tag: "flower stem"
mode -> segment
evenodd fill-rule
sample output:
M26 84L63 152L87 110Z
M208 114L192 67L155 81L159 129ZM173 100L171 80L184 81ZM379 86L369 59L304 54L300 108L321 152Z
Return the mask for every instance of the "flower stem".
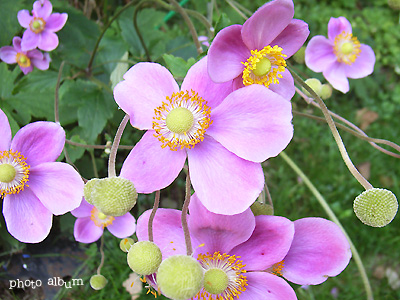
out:
M345 230L336 216L334 212L333 212L324 198L310 180L285 152L282 151L279 156L283 158L285 161L293 170L303 181L317 199L318 201L329 217L335 224L337 224L344 234L348 241L356 264L362 279L367 296L367 300L373 300L373 295L371 286L363 264L360 256L355 246Z
M137 16L139 11L142 6L148 2L152 2L152 0L145 0L140 2L139 3L135 9L133 19L133 24L137 34L139 38L139 40L145 52L147 61L149 62L153 61L151 59L150 53L145 43L142 35L139 29L139 27L137 23Z
M186 177L185 194L185 200L182 209L181 219L182 227L184 232L186 247L186 251L188 256L189 256L193 253L192 248L191 239L188 227L187 221L187 217L188 209L190 201L191 193L191 183L189 174L189 170Z
M126 114L121 122L119 126L113 142L113 144L111 148L110 153L108 165L108 177L115 177L116 175L115 162L119 144L124 130L129 120L129 115Z
M153 242L153 221L157 210L159 206L160 194L160 190L157 190L155 194L155 199L153 208L151 214L149 218L148 225L148 233L149 241Z
M100 246L99 250L101 255L101 261L99 267L97 269L97 274L100 275L101 275L101 269L104 263L105 256L103 248L104 246L104 235L102 235L101 238Z
M59 89L61 81L61 77L65 61L63 61L61 62L59 70L57 80L55 91L55 101L54 105L55 121L58 124L60 124L59 119Z

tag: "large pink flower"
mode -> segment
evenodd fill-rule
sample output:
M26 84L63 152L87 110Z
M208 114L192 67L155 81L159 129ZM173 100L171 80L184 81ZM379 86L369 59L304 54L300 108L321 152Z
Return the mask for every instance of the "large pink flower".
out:
M356 79L368 76L373 72L375 61L375 56L371 47L360 43L356 37L352 35L352 27L349 21L343 17L331 18L328 24L328 39L320 35L313 37L308 44L305 53L305 62L308 68L316 72L322 72L327 81L336 89L344 93L349 92L349 83L347 78L352 78Z
M36 243L42 241L48 235L52 225L52 216L64 214L78 207L81 202L83 194L83 182L79 174L70 165L60 162L55 162L64 147L65 139L65 133L61 126L52 122L35 122L27 125L20 129L12 139L10 126L4 112L0 110L0 195L4 198L3 213L8 231L19 241L29 243Z
M21 46L21 37L13 37L13 46L7 46L0 48L0 59L9 64L13 64L17 63L22 71L25 75L33 71L34 66L35 67L41 70L47 70L51 61L50 57L48 53L43 53L36 49L27 51L22 51Z
M193 194L189 208L188 224L194 252L193 257L197 258L205 270L216 268L225 272L229 279L229 285L221 294L211 295L203 289L192 299L230 299L237 295L237 299L244 300L293 300L297 299L294 291L283 278L300 285L313 285L322 283L330 277L335 276L342 272L349 262L351 255L349 243L338 226L332 222L321 218L304 218L293 222L283 217L275 216L259 216L255 217L249 209L240 214L229 216L214 214L207 210L198 199L196 195ZM160 247L164 259L172 255L186 255L186 247L181 222L181 211L170 209L158 209L153 224L154 242ZM150 211L146 211L137 221L137 235L139 240L148 240L148 222Z
M38 48L45 51L53 51L59 44L58 36L54 33L62 29L66 22L68 17L67 13L52 13L53 7L49 0L39 0L34 2L33 7L32 14L31 16L28 10L22 10L18 12L18 20L21 26L28 29L24 33L22 39L22 50L26 51Z
M309 33L308 26L304 21L293 19L294 13L294 8L292 0L275 0L262 5L243 25L233 25L225 28L217 34L210 47L208 54L209 58L208 63L209 74L212 80L219 83L235 79L234 83L236 88L255 83L264 85L287 99L291 99L295 92L293 79L289 71L285 68L286 64L285 60L299 50L304 43Z
M153 63L139 63L132 67L124 76L125 80L118 84L114 90L114 96L117 103L130 117L132 126L147 131L125 160L120 175L132 181L138 193L149 193L167 187L177 177L183 166L187 157L192 184L203 204L211 211L223 214L235 214L243 211L251 205L262 189L264 182L264 177L260 162L278 154L286 147L293 135L291 105L288 101L262 86L254 85L232 92L232 82L217 84L210 80L207 71L207 57L192 66L187 73L180 90L171 73L161 65Z

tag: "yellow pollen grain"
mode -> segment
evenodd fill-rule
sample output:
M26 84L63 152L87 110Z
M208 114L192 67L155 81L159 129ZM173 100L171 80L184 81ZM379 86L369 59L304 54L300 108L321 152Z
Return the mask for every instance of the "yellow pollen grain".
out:
M272 267L272 273L278 276L282 276L282 271L284 267L284 260L283 260L279 262L274 264Z
M113 216L108 216L102 213L95 207L93 207L93 208L91 211L91 219L95 224L95 225L99 227L104 228L112 224L115 219Z

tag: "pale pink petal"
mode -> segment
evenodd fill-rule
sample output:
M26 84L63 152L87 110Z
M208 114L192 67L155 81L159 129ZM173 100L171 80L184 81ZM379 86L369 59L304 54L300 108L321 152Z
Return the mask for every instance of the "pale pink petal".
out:
M265 270L274 264L282 261L289 251L294 235L294 226L293 222L283 217L275 216L263 216L256 216L256 224L255 229L250 239L233 249L229 254L239 255L246 265L246 270L251 271Z
M114 90L114 98L118 105L129 115L132 126L142 129L152 129L152 122L155 115L154 110L164 102L167 102L166 97L171 97L173 93L179 92L179 88L171 73L164 67L155 63L138 63L128 70L124 75L125 80L117 84Z
M244 211L255 201L262 189L264 184L264 175L260 164L248 161L241 158L229 151L211 137L206 135L204 141L198 144L192 149L188 150L188 157L189 169L193 187L203 205L210 211L215 213L227 215L238 214Z
M22 51L21 46L22 39L19 36L15 36L13 39L13 46L16 51L16 52L20 52Z
M334 222L321 218L305 218L294 221L295 232L293 241L289 251L284 260L283 276L290 281L300 285L319 284L325 281L329 277L335 276L342 272L348 264L351 257L351 252L349 243L340 228Z
M207 210L197 197L195 193L190 200L189 212L190 216L189 223L189 230L191 235L196 237L196 238L200 243L204 243L204 246L198 249L198 252L205 253L207 252L212 253L219 251L222 253L228 253L233 248L249 239L255 227L255 217L250 209L245 210L243 213L234 215L222 215L213 213ZM194 256L196 258L196 251Z
M351 65L344 65L345 73L348 78L352 78L356 79L365 77L369 75L373 72L374 68L375 60L375 56L374 52L371 47L367 45L361 44L360 47L361 53Z
M29 188L26 188L18 194L8 195L5 197L3 205L3 213L8 231L18 240L25 243L37 243L43 241L48 235L52 226L52 213L46 208L42 204Z
M294 96L295 92L294 81L292 76L286 67L284 72L280 73L282 76L282 78L279 78L279 83L272 83L269 85L269 89L274 92L280 95L284 98L290 101L293 96Z
M211 117L213 124L208 128L207 133L220 143L227 149L243 159L255 162L262 162L267 159L278 155L289 143L293 135L291 103L282 97L261 85L255 84L239 89L233 92L212 112Z
M271 43L288 25L292 20L294 13L294 8L293 1L289 0L275 0L265 4L261 7L244 23L241 34L243 41L248 48L252 50L260 50Z
M343 93L347 93L349 90L349 83L345 73L345 69L344 64L337 62L336 62L326 68L323 72L323 75L327 81L331 84L333 88L342 92Z
M28 67L23 67L19 66L21 70L24 74L25 75L33 71L33 65L32 65Z
M90 204L83 198L79 207L71 211L71 214L76 217L78 218L89 217L91 216L91 212L94 206Z
M26 161L31 167L46 162L54 162L59 156L64 147L65 139L65 133L62 127L56 123L40 121L38 122L30 123L19 130L14 137L11 143L11 150L18 151L26 157Z
M46 21L46 27L45 25L46 30L48 30L52 32L56 32L62 29L64 26L68 18L68 14L66 13L52 13Z
M240 300L297 300L296 294L289 284L283 279L275 275L263 272L252 272L244 274L247 278L247 283L246 290L240 294Z
M119 238L125 238L130 236L134 234L136 227L135 219L129 212L121 216L115 217L115 219L111 225L107 226L107 229L115 236Z
M18 12L17 17L20 25L25 28L28 28L33 18L33 16L31 16L29 11L27 10L22 10Z
M10 149L11 137L11 129L9 124L8 119L4 112L0 109L0 137L1 135L0 144L0 151L7 151Z
M23 34L21 44L21 50L23 51L27 51L32 50L38 47L40 39L40 35L33 32L28 28Z
M207 105L212 109L218 106L232 91L232 83L231 81L224 83L216 83L212 81L208 74L207 67L207 56L206 56L190 68L182 84L181 89L183 91L190 91L192 90L198 93L200 97L207 101Z
M46 0L42 1L38 0L39 1L35 1L33 5L33 11L32 11L35 17L39 17L42 18L46 21L49 16L51 15L52 9L52 5L50 1Z
M335 18L331 17L329 21L328 26L328 37L330 41L334 42L336 36L344 32L348 33L352 33L352 27L349 21L344 17Z
M29 185L31 189L47 209L48 209L55 215L60 215L70 211L78 207L81 203L83 195L83 190L84 184L79 174L71 165L60 162L49 162L47 163L43 163L30 169L29 180Z
M308 44L305 51L305 60L306 66L315 72L321 72L325 70L329 66L336 62L337 58L333 51L334 46L332 42L325 38L324 36L319 35L313 37Z
M126 178L132 181L138 193L150 193L164 188L170 185L178 175L182 168L186 159L186 154L185 150L178 149L177 151L172 151L169 147L161 148L162 143L153 135L155 131L147 131L142 138L131 151L123 164L120 175L121 177Z
M32 50L31 50L27 52L27 56L32 60L34 59L39 60L43 60L43 53L40 51L36 49Z
M17 51L11 46L5 46L0 48L0 59L4 61L5 63L10 64L14 64L17 62L16 59Z
M208 52L208 70L210 78L215 82L226 82L232 80L241 74L245 68L242 62L246 62L251 55L250 51L242 41L241 32L242 25L233 25L225 28L218 32L211 45Z
M33 52L35 51L35 57L31 59L32 65L41 70L46 70L50 67L49 66L51 60L48 53L41 53L39 50L34 50L30 51Z
M41 36L38 43L38 48L44 51L51 51L58 47L59 41L57 34L54 33L46 29L39 35Z
M91 217L86 217L84 218L79 218L75 221L74 228L74 236L76 240L77 241L83 243L92 243L96 241L102 236L103 232L103 228L95 225L95 223L89 218Z

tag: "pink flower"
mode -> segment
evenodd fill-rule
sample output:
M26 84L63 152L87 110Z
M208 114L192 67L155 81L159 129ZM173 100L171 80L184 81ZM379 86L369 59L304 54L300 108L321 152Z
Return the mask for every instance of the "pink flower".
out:
M289 101L261 86L254 85L232 92L232 82L217 84L210 80L207 71L207 58L204 58L191 67L183 82L180 90L171 73L161 65L153 63L139 63L132 67L124 76L124 80L115 87L114 96L117 103L130 117L132 126L147 131L130 153L123 165L120 176L133 181L138 193L149 193L169 186L180 172L187 158L192 184L203 204L211 211L223 214L234 214L246 210L260 193L264 183L264 175L260 163L270 157L278 155L287 145L293 136L291 105Z
M42 241L48 235L52 225L52 216L64 214L79 206L83 195L83 182L80 176L70 165L60 162L55 162L63 149L65 141L65 133L61 126L52 122L36 122L26 125L17 132L13 139L11 139L11 130L6 115L0 109L0 195L4 197L3 212L8 231L19 241L29 243L36 243Z
M33 2L32 17L28 10L22 10L18 12L18 20L21 26L28 29L23 34L21 47L23 51L31 50L36 48L46 51L52 51L58 46L59 42L58 37L55 33L63 28L67 20L68 16L66 13L52 13L52 4L47 0Z
M135 219L129 212L122 216L115 217L106 215L100 212L95 206L90 204L85 200L83 200L80 206L71 212L77 219L74 226L74 237L78 242L87 243L92 243L98 240L102 236L105 226L115 236L119 238L124 238L133 235L136 228Z
M308 44L305 53L305 62L308 68L316 72L322 72L326 80L336 89L344 93L349 92L349 83L347 78L361 78L369 75L373 72L375 61L375 56L373 50L367 45L361 44L356 37L352 35L352 29L351 25L347 19L343 17L331 18L328 24L328 39L320 35L313 37Z
M46 70L49 68L49 64L51 60L48 53L43 53L38 50L34 50L24 51L21 50L21 37L13 37L13 46L7 46L0 48L0 59L8 64L12 64L17 63L22 71L25 75L33 71L34 66L35 67L41 70Z
M227 275L229 280L227 288L220 294L211 295L203 289L192 300L209 299L234 299L247 300L253 299L262 300L275 299L293 300L297 299L294 291L284 279L300 285L313 285L322 283L330 277L339 275L348 264L351 257L351 253L349 243L337 225L330 221L320 218L304 218L293 222L283 217L262 215L255 217L249 209L240 214L228 216L211 213L201 203L194 194L189 207L188 224L195 257L206 271L213 268L221 269ZM184 236L181 224L181 211L170 209L158 209L153 224L154 241L162 251L163 260L172 255L186 255L186 248ZM137 221L137 234L139 241L148 240L148 232L147 227L150 211L146 211ZM153 276L148 276L150 283Z
M264 85L287 99L291 99L295 92L293 79L289 71L285 68L286 64L285 59L289 58L300 49L309 34L308 25L301 20L293 19L294 9L292 0L276 0L267 3L261 7L242 25L233 25L225 28L217 34L209 49L208 71L212 80L219 83L235 79L234 83L236 88L256 83Z

